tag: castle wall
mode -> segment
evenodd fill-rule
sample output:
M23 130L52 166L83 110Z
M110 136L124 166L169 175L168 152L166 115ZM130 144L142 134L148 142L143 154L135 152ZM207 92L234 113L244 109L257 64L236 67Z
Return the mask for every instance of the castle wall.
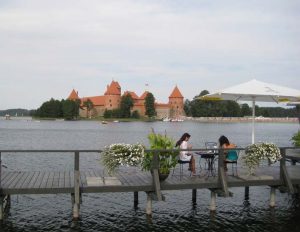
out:
M106 110L110 110L114 109L119 108L121 99L121 96L119 95L105 95L105 101L104 108L108 109Z
M104 115L105 107L103 106L94 106L92 110L89 112L88 117L95 117L102 116ZM86 108L84 108L79 110L79 116L82 117L86 118L87 116L87 112Z
M177 117L183 116L184 114L184 105L183 98L169 98L170 110L170 117L176 118Z
M132 108L131 112L135 111L136 110L139 112L140 116L145 116L145 106L143 105L134 105Z
M170 109L168 108L164 108L158 107L156 108L157 116L155 116L159 119L168 118L170 117Z

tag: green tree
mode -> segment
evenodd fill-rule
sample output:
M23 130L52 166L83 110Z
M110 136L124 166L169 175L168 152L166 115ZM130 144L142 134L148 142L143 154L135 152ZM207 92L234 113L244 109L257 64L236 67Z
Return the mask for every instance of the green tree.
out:
M125 95L121 97L120 108L120 117L123 118L130 118L131 114L131 109L133 106L133 100L130 94L126 94L128 95Z
M83 106L86 107L87 113L86 114L87 119L88 118L90 114L90 112L94 107L93 102L89 99L87 99L87 100L83 102Z
M187 98L184 103L184 109L185 113L187 116L191 116L192 115L191 110L191 103Z
M71 100L62 100L62 105L63 117L67 120L71 120L77 118L78 114L77 107L77 103L75 101Z
M194 117L228 117L239 116L240 114L240 108L238 104L236 102L232 101L221 101L203 100L198 97L203 96L210 93L206 90L202 90L199 95L195 96L193 100L189 103L191 104L186 104L185 107L186 111L190 110L190 114Z
M255 105L255 116L260 116L261 114L261 110L259 106ZM251 116L252 114L252 107L251 109Z
M149 118L153 117L157 115L155 108L155 99L152 93L148 93L146 97L145 98L145 113Z
M78 118L79 117L79 113L81 102L81 100L80 99L76 99L75 102L75 118Z
M225 116L226 108L226 103L223 101L206 101L208 106L208 116L217 117L221 117Z
M225 101L224 104L225 111L223 115L223 116L228 117L239 117L241 115L241 111L240 107L238 103L234 101Z
M104 114L103 113L104 118L112 118L112 110L109 110L105 109Z
M104 118L118 118L122 117L120 115L120 109L107 110L107 108L104 112Z
M38 117L46 117L55 118L59 118L63 116L62 107L62 105L60 101L52 98L50 100L43 103L40 108L36 111Z
M131 116L132 118L136 118L136 119L140 118L140 115L138 111L136 110L134 111L133 111Z
M208 109L206 101L204 101L196 98L199 96L197 96L191 101L190 106L191 115L194 117L204 117L208 116Z
M251 109L250 108L248 104L244 103L243 105L242 103L241 110L241 116L248 116L252 115Z
M209 92L208 90L203 90L203 92L202 90L198 96L201 97L199 96L203 96L210 93Z
M190 112L191 116L196 117L206 117L210 116L211 101L203 100L199 99L200 96L203 96L210 93L206 90L202 90L199 95L196 95L190 103Z

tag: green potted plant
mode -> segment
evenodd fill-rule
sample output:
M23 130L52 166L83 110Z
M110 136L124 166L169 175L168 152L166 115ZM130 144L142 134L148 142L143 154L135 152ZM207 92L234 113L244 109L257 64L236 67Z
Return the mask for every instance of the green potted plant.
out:
M298 130L298 132L294 134L291 140L292 140L293 145L299 147L300 145L300 130Z
M273 143L259 143L255 144L252 144L245 148L245 156L242 158L246 167L248 168L249 175L255 175L255 170L259 165L261 161L265 159L269 160L270 163L274 163L279 160L280 160L282 156L281 157L280 149Z
M148 135L148 139L150 144L150 149L153 150L173 150L175 151L163 151L159 152L159 171L160 179L167 178L169 174L171 169L175 167L178 161L179 150L175 150L174 149L175 145L175 141L171 138L166 135L157 134L154 131ZM144 157L142 161L142 169L145 171L151 171L152 167L153 154L154 156L155 152L153 151L149 152L145 152Z

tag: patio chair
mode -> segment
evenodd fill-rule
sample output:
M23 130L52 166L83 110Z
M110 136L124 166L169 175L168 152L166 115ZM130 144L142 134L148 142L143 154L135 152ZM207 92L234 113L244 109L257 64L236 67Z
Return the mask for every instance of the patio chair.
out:
M237 167L237 163L239 156L239 150L229 150L226 156L225 162L228 164L231 164L232 174L232 176L235 176L236 173L236 176L238 176ZM234 171L235 169L235 173Z
M184 165L184 164L188 164L191 162L189 161L183 161L179 159L178 158L178 163L180 166L180 174L179 172L180 180L181 180L183 175ZM175 167L174 167L173 171L172 176L174 175ZM191 171L191 170L189 170L190 172L190 177L192 172Z

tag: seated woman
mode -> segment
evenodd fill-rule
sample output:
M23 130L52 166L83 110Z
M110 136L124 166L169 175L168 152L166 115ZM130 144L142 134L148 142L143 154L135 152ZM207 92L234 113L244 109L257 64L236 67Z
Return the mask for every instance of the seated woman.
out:
M189 163L189 170L193 171L192 172L192 175L196 175L195 164L195 160L192 154L187 151L180 151L180 157L179 157L181 161L188 161ZM188 142L188 141L191 136L190 134L186 133L184 133L178 141L177 140L176 147L178 147L181 149L191 149L192 147Z
M228 149L229 148L236 148L236 145L229 142L228 138L226 136L222 135L219 139L219 144L220 148ZM231 157L228 157L228 150L224 151L224 152L226 155L226 157L224 161L224 168L226 172L227 170L227 163L228 161L232 161Z

